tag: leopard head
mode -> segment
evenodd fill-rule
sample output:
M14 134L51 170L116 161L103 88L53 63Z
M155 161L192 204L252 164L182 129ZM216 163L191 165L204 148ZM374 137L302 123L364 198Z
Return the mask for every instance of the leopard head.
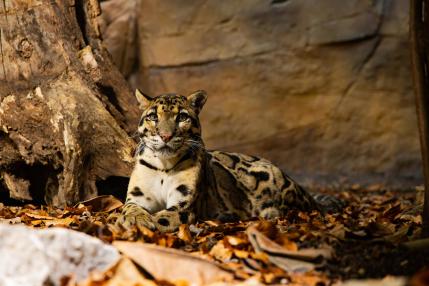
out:
M137 132L140 138L138 152L142 152L144 148L148 148L158 156L167 158L173 157L179 152L188 150L192 151L203 147L203 143L201 137L201 128L198 115L207 99L207 95L205 91L199 90L187 96L176 94L163 94L152 98L144 94L136 89L136 97L142 110L142 115Z

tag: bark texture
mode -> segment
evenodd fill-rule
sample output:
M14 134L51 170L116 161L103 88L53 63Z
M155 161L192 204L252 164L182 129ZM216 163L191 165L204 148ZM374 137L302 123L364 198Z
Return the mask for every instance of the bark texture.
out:
M1 189L8 191L11 197L19 199L44 198L47 203L58 206L68 205L97 194L96 182L112 176L128 176L131 169L134 143L128 135L136 122L139 113L130 89L120 73L113 64L101 41L98 22L100 8L97 0L14 0L0 2L0 175Z
M417 113L419 128L420 141L421 147L425 187L424 206L422 215L423 221L423 236L429 237L429 129L429 75L427 71L429 44L428 46L429 34L429 28L426 22L427 16L429 9L427 5L427 1L412 0L410 3L410 33L413 77L416 100Z

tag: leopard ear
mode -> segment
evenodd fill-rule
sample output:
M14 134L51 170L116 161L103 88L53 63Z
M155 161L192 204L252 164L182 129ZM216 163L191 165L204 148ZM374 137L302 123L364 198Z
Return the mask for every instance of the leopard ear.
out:
M197 114L200 112L205 103L207 99L207 93L203 90L199 90L194 92L187 97L188 101L190 104L194 109Z
M140 109L146 109L149 105L151 103L152 99L151 97L143 93L138 89L136 89L135 94L137 100L139 104Z

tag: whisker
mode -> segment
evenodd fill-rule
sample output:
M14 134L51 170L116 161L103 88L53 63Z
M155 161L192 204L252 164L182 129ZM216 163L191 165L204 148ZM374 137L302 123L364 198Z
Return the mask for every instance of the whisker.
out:
M133 133L130 137L134 139L135 138L139 137L140 135L141 134L137 131Z
M185 146L189 148L191 152L196 152L200 150L204 149L204 146L201 141L191 140L193 139L187 139L184 143Z
M145 148L145 144L144 143L142 144L139 143L139 144L136 149L134 156L136 156Z

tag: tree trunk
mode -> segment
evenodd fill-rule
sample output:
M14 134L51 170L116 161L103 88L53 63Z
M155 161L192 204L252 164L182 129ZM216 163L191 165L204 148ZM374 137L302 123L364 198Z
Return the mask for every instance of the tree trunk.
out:
M131 170L134 143L127 134L131 132L139 115L136 102L126 82L113 64L101 41L98 25L100 10L98 0L3 0L0 6L0 181L13 199L31 199L44 198L47 203L57 206L69 205L97 194L96 182L112 176L127 177Z
M428 72L429 54L429 26L427 23L429 15L429 3L425 0L412 0L410 3L410 35L411 43L413 76L417 110L417 115L419 126L419 130L423 167L425 182L425 191L423 211L422 215L423 221L423 236L429 237L429 129L429 76Z

